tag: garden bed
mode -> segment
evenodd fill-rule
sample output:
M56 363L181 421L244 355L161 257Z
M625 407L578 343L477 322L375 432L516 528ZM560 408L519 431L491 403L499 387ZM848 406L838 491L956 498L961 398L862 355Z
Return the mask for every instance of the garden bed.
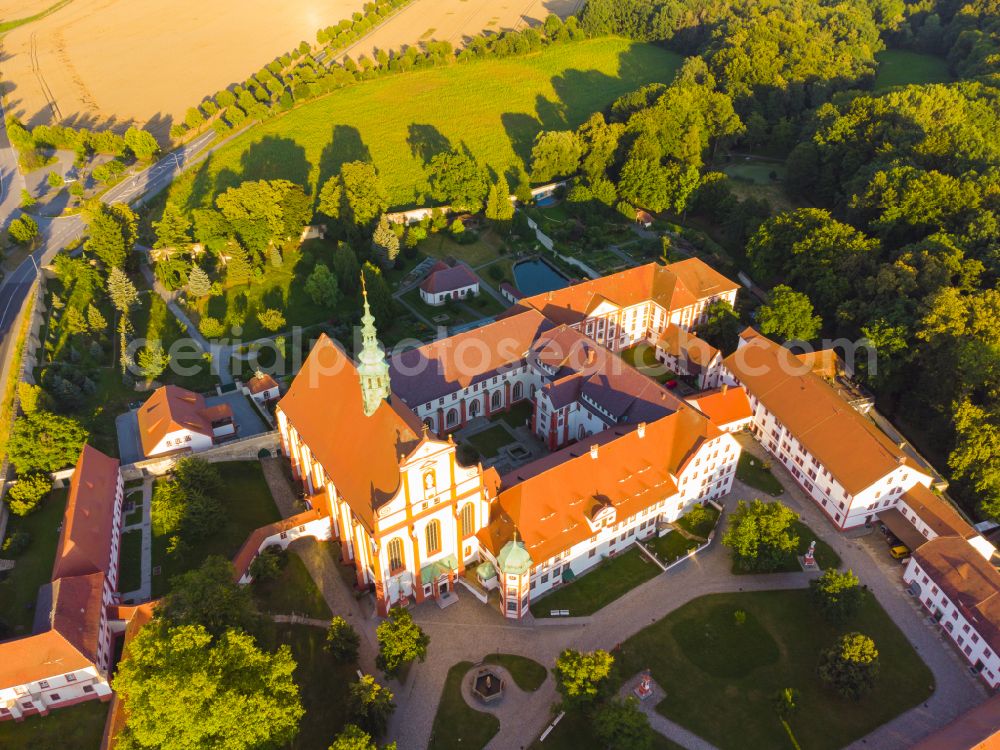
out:
M473 709L462 696L462 682L469 670L474 666L471 662L463 661L454 665L449 670L435 717L428 747L431 750L478 750L486 746L499 730L500 726L499 721L495 716Z

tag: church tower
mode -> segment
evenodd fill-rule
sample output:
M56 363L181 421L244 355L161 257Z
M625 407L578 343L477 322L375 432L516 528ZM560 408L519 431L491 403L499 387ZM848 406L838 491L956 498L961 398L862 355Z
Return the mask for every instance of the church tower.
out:
M367 417L374 414L381 402L390 396L390 385L389 370L384 351L378 341L374 318L370 311L364 277L361 277L364 305L364 312L362 318L362 349L359 355L359 364L357 369L360 377L362 390L364 411Z

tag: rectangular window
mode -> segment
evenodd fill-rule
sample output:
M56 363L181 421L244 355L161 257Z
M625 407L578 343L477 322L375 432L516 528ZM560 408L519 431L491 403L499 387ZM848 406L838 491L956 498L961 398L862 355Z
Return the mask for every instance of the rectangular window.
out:
M60 695L57 693L53 693L48 697L53 701L57 701L61 700Z
M69 683L77 681L77 677L75 674L71 673L65 676L66 682Z

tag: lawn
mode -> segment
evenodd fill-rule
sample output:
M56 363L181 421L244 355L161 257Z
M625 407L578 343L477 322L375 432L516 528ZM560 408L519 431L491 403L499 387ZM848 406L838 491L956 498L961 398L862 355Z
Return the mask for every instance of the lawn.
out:
M526 422L531 418L533 409L530 401L522 401L511 406L510 410L491 417L492 421L501 420L511 427L516 428L525 426Z
M15 566L0 583L0 619L8 624L11 630L10 636L29 635L33 624L34 610L39 587L50 581L59 534L59 530L65 510L68 490L62 489L53 491L43 502L40 509L24 517L10 516L8 534L25 530L30 536L30 543L26 550L17 558Z
M952 80L946 60L939 56L905 50L890 50L882 51L876 55L877 66L874 87L875 91L882 91L895 86L903 86L913 84L946 83Z
M300 688L301 701L306 712L299 724L299 734L291 746L292 750L314 750L328 747L347 722L349 689L351 684L356 681L357 664L340 664L324 650L325 629L302 625L277 625L274 636L277 643L289 645L297 665L293 678Z
M96 750L100 747L109 705L98 700L92 700L84 703L52 711L48 716L33 715L20 722L8 721L0 722L0 748L7 750L63 750L70 748L77 750Z
M502 239L491 229L480 233L478 238L475 242L464 244L454 241L447 232L439 232L430 235L418 245L418 250L428 256L441 259L450 257L462 260L474 268L479 265L486 263L500 256L500 249L504 244Z
M170 187L169 198L189 208L211 202L213 196L244 180L285 178L309 187L311 194L346 161L372 160L388 191L391 206L414 205L426 181L424 165L434 155L450 148L463 148L496 173L526 166L535 135L541 130L574 128L621 95L654 81L671 82L682 59L661 47L617 38L599 38L554 46L530 55L390 75L339 90L248 130Z
M643 374L660 383L664 383L669 380L676 379L677 375L672 372L661 362L656 359L654 347L645 342L641 342L636 345L620 352L621 358L629 365L633 367Z
M571 616L582 616L592 614L662 571L635 546L625 552L606 559L570 583L565 584L531 604L531 612L536 617L550 617L550 610L568 610Z
M517 655L500 653L496 653L485 656L483 662L500 665L508 670L519 688L528 692L534 692L543 684L547 676L547 669L537 662L529 658Z
M256 581L252 584L254 595L260 610L270 614L298 614L317 619L329 620L332 616L332 612L299 556L293 553L288 553L284 567L276 579L268 581Z
M699 542L688 538L676 531L672 531L663 536L654 538L646 544L664 564L668 564L686 555L691 550L699 546Z
M704 513L699 512L697 515L701 517L697 523L693 522L690 511L677 520L677 525L681 526L687 532L706 539L711 532L715 527L720 515L719 511L711 505L704 506Z
M122 534L119 561L120 569L118 590L123 593L128 593L136 590L140 587L142 582L141 570L142 530L135 530Z
M778 690L791 686L800 692L799 710L789 721L800 747L814 749L843 747L928 697L933 689L933 676L873 596L867 592L858 615L842 629L832 626L820 617L805 590L710 595L696 599L628 639L616 655L618 676L622 681L648 667L668 695L656 709L720 748L791 748L789 740L771 705ZM873 692L858 702L842 699L819 682L816 676L818 653L846 630L857 630L871 636L880 652L881 672ZM739 609L747 614L743 625L738 624L734 613Z
M496 424L480 432L465 439L469 443L484 457L489 458L496 456L503 447L516 441L502 425Z
M802 569L797 557L805 554L811 542L816 540L815 557L816 561L821 569L838 568L841 562L839 556L829 544L819 538L807 525L800 521L795 521L792 525L791 532L799 537L799 543L795 552L787 555L783 562L774 570L766 572L798 572ZM734 560L731 570L735 575L755 574L755 572L738 569Z
M477 750L485 746L499 730L499 721L495 716L475 710L468 705L461 694L461 683L466 674L474 665L470 662L463 661L454 665L449 670L435 717L428 750Z
M737 468L736 477L739 481L749 486L762 491L774 497L781 495L784 491L782 484L774 475L769 468L764 467L765 461L744 451L740 456Z
M226 522L218 531L183 558L167 553L168 537L158 533L154 523L152 546L154 573L152 581L153 597L159 597L168 591L170 578L187 570L198 567L205 558L211 555L221 555L231 560L251 531L281 518L264 478L260 464L255 461L236 461L213 464L221 473L225 490L222 498L225 509ZM161 566L161 574L155 575L155 566Z

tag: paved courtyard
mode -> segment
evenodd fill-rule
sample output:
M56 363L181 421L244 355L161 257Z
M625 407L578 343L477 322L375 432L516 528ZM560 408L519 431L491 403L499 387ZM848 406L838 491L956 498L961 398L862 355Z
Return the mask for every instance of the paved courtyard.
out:
M551 668L563 648L611 650L638 631L698 597L715 593L805 588L815 573L798 572L736 577L730 573L730 557L717 538L705 551L635 588L591 617L510 621L460 588L458 603L444 610L427 603L412 609L414 618L431 638L426 662L412 666L405 684L390 683L398 707L391 719L387 741L396 741L400 750L426 748L448 669L460 660L477 662L490 652L520 654ZM986 689L971 675L962 660L927 621L901 586L901 567L888 558L879 538L838 533L779 465L772 470L787 490L780 500L797 511L818 536L830 544L842 558L844 567L854 569L930 668L937 688L931 698L851 745L853 749L902 750L987 698ZM361 668L374 673L376 619L366 598L358 600L337 569L338 562L314 540L303 540L294 545L333 611L348 618L362 635ZM559 699L551 673L529 700L517 701L517 712L500 711L501 729L488 746L492 750L529 747L552 719L551 706ZM651 717L654 728L684 747L705 748L707 743L659 715ZM729 512L740 499L750 500L762 493L737 481L732 492L720 501ZM742 442L754 453L761 449L748 438Z

